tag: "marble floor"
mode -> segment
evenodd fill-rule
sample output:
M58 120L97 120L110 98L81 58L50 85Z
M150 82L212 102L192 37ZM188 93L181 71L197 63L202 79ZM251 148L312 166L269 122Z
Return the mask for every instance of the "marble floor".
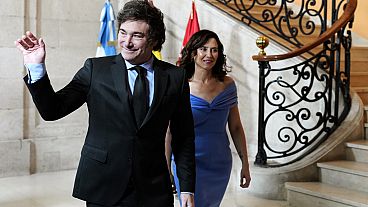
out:
M0 206L3 207L81 207L85 206L85 203L72 197L71 194L75 173L74 169L73 170L65 171L49 173L41 173L28 176L23 176L3 178L0 179ZM275 201L262 199L252 196L245 191L238 191L236 192L228 190L220 207L287 207L287 203L284 201ZM175 207L179 207L177 199L175 202Z

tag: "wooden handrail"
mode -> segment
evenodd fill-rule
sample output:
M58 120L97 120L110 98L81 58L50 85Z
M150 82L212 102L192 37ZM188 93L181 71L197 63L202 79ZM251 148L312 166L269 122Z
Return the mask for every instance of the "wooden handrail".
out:
M284 54L276 55L256 55L252 56L252 59L256 61L277 61L292 58L300 55L312 49L321 44L330 38L339 30L349 22L353 16L357 6L357 0L350 0L345 8L344 12L340 18L334 23L332 27L327 30L314 42L307 44L304 46L293 51Z

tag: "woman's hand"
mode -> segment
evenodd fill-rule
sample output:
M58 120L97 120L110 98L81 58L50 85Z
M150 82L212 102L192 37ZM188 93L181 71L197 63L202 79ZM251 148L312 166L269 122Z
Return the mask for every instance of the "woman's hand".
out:
M248 188L250 184L251 178L249 169L249 165L243 165L242 170L241 168L240 179L240 187L244 188Z

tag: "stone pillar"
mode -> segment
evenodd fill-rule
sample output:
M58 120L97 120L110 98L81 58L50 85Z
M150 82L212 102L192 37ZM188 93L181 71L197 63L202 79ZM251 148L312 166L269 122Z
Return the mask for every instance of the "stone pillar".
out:
M2 26L2 33L0 36L0 55L2 60L0 62L0 80L1 84L0 91L0 150L0 155L1 159L0 166L0 177L6 176L21 175L28 174L30 166L30 144L29 140L24 139L24 117L25 113L24 106L25 102L24 97L24 85L21 78L23 74L23 69L22 58L14 46L14 40L24 32L26 25L25 11L27 10L25 1L19 0L2 0L0 8L0 23Z

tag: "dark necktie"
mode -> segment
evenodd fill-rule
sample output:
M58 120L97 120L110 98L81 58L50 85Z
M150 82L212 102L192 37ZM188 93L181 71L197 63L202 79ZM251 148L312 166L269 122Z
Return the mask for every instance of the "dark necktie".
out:
M147 113L148 109L148 86L146 78L146 69L140 66L136 66L133 68L137 71L138 75L135 81L134 88L132 103L133 108L136 121L138 127L141 125Z

